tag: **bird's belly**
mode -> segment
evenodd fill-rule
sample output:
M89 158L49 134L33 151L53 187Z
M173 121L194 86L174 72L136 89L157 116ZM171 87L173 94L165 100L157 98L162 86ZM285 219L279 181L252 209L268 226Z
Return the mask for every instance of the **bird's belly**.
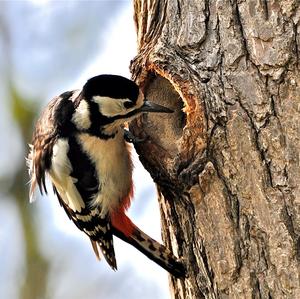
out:
M101 208L103 214L113 210L120 205L120 202L130 193L132 182L132 168L129 149L128 148L124 141L123 136L117 136L113 139L105 140L85 134L81 134L79 137L83 149L90 157L90 158L94 163L98 174L99 182L99 191L95 196L92 204Z

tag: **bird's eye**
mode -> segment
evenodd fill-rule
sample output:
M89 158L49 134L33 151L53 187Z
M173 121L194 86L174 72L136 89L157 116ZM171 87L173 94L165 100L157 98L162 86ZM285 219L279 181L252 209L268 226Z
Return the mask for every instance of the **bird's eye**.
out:
M126 101L125 103L124 101L124 107L127 109L132 108L134 105L134 103L130 101Z

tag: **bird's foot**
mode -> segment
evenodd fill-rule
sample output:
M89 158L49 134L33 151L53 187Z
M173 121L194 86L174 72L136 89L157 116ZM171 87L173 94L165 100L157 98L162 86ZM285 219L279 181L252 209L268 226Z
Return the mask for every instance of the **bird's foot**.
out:
M139 138L135 136L128 130L124 129L124 138L126 142L136 144L136 143L140 143L144 142L147 138Z

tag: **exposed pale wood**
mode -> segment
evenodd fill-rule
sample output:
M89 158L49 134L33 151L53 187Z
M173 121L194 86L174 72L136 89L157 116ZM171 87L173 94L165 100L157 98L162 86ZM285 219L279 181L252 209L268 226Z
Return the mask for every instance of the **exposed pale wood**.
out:
M147 141L136 146L142 162L151 174L158 186L164 239L174 252L185 259L188 268L189 278L183 281L171 279L173 298L300 298L300 108L300 79L299 64L300 35L299 23L300 15L299 0L246 1L212 0L134 0L139 53L132 63L133 78L144 88L147 98L172 108L176 111L173 115L145 115L131 126L136 136L148 137Z

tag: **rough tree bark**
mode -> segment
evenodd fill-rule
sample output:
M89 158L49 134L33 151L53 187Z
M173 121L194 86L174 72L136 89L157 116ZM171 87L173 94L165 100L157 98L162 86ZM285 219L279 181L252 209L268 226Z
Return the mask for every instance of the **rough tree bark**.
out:
M299 21L300 15L299 0L218 0L134 0L139 53L131 65L133 77L143 88L147 98L175 109L174 115L147 115L136 121L131 127L135 135L148 138L146 142L136 146L140 159L157 184L162 218L163 237L168 246L178 255L184 257L189 277L184 280L170 279L173 298L300 298L300 135L300 89L299 62L300 36Z

